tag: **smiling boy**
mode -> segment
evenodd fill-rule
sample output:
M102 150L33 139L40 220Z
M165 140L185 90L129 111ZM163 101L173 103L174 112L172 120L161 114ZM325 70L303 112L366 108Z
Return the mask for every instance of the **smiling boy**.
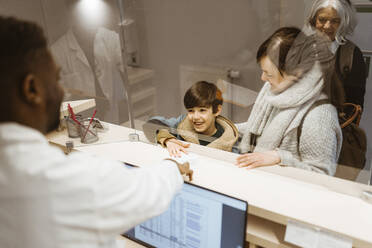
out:
M184 105L187 111L187 115L182 115L177 118L173 118L167 119L163 117L154 117L149 122L156 122L171 128L169 129L161 129L157 131L156 140L164 147L166 147L171 156L180 156L182 152L187 153L186 148L190 145L180 141L184 141L227 151L231 151L239 136L238 130L231 121L224 117L220 116L222 108L223 100L221 91L213 84L205 81L199 81L186 91L184 98Z

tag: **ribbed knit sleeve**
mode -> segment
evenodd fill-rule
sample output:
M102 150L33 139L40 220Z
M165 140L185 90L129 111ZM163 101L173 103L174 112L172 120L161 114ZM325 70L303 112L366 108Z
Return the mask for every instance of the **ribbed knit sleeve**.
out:
M338 120L337 113L334 107L329 104L325 105L321 105L315 108L308 113L304 120L298 146L297 137L297 129L291 131L277 150L281 159L281 165L286 166L290 166L326 174L330 175L334 175L336 171L337 163L342 143L342 135Z

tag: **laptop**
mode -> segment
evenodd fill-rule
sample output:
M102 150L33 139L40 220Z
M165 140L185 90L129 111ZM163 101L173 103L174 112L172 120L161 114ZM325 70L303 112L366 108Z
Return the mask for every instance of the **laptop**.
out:
M124 236L147 247L170 248L243 248L245 243L247 212L248 202L210 190L193 184L185 183L182 189L174 198L166 212L143 223L126 232Z

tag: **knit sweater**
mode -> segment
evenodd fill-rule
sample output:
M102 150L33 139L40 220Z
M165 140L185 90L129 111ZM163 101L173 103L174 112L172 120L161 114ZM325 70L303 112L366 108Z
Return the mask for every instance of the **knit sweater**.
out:
M285 166L289 166L331 175L334 175L336 170L338 157L341 149L342 141L342 135L338 120L337 110L332 104L322 104L308 111L316 100L328 98L322 91L324 83L319 66L315 66L310 72L283 92L276 95L270 91L270 84L266 83L260 92L258 96L250 117L246 123L238 124L237 127L240 132L244 134L241 145L241 150L243 153L248 152L251 146L249 138L253 135L257 136L256 145L252 152L260 152L274 150L278 152L281 160L280 165ZM300 123L304 117L300 139L298 139L298 131Z
M202 135L197 133L196 132L193 127L192 124L185 115L183 115L177 118L166 119L162 117L153 117L152 120L161 120L161 122L174 130L177 135L175 136L171 134L170 130L162 128L158 130L156 137L157 142L161 144L164 148L166 141L172 138L177 138L192 143L199 144L199 137L202 136L207 140L212 141L206 146L208 147L228 151L232 151L234 144L237 142L239 135L238 131L234 124L228 119L222 116L217 116L216 121L224 130L222 135L218 138L214 139L210 136Z

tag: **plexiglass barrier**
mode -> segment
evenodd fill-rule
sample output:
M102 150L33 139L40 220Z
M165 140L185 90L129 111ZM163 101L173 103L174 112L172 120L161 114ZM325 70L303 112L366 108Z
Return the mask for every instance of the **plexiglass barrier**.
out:
M372 8L368 1L355 6L358 23L353 33L340 38L338 30L345 23L340 16L322 18L318 8L311 19L315 1L226 0L184 1L162 0L71 0L25 1L21 4L3 0L1 13L35 21L42 25L50 43L50 49L57 63L61 68L61 83L65 90L65 101L95 99L96 106L80 113L82 119L94 117L101 121L102 128L98 130L98 136L105 137L96 142L107 143L136 140L136 136L127 134L137 134L140 141L156 145L174 145L174 140L186 141L230 152L264 152L263 143L268 142L270 150L284 149L280 157L283 163L289 163L289 167L298 167L366 184L371 181L372 134L371 123L372 93L371 38ZM351 76L344 85L345 101L362 105L360 114L353 108L344 115L346 121L355 115L351 125L360 126L356 135L328 123L338 119L337 112L343 112L338 108L319 106L325 117L320 117L310 113L315 119L327 121L324 125L319 122L301 121L316 100L321 94L332 95L332 75L337 72L343 77L343 69L335 62L341 56L338 51L347 44L342 38L347 38L355 44L352 53L354 59L350 65ZM334 166L331 157L338 157L342 145L346 139L352 139L349 143L355 146L359 158L366 158L356 166L345 164ZM256 55L263 42L281 27L299 27L301 36L295 28L284 30L276 41L268 43L261 57ZM281 112L289 96L302 105L292 114ZM330 32L322 31L321 22L336 25L336 35L332 38ZM290 44L285 58L276 48L286 38ZM275 91L275 76L270 68L279 73L279 88ZM316 150L311 145L329 148L330 155L324 156L324 149ZM271 101L263 100L265 86ZM276 119L277 115L286 115L282 122ZM299 125L303 135L297 140ZM265 58L270 58L271 66L267 67ZM327 44L320 41L325 37L330 38ZM305 44L318 46L311 50ZM321 81L323 85L321 90L316 91ZM293 102L289 102L288 108L294 107ZM320 39L310 39L318 34ZM307 93L299 94L306 87ZM107 138L110 131L115 134ZM365 136L359 130L364 129Z

